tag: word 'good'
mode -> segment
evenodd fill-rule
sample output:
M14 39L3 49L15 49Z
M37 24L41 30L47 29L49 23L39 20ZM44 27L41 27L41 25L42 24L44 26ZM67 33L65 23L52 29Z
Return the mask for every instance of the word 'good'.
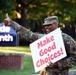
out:
M56 45L54 41L53 44L54 45L47 47L49 48L45 48L44 50L41 49L39 53L40 56L44 56L43 55L48 53L51 52L51 51L56 49Z

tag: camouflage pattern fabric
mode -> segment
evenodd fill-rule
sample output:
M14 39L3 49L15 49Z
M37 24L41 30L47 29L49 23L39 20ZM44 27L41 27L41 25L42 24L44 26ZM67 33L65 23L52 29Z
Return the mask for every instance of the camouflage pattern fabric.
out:
M11 26L17 31L15 32L19 32L20 37L23 38L28 41L32 42L38 39L39 38L40 38L45 35L43 34L38 34L40 33L36 34L38 33L33 33L33 32L29 30L15 22L13 22Z
M67 57L66 57L59 61L57 63L58 68L54 68L56 67L53 68L49 67L51 68L47 67L43 70L41 72L40 70L40 75L68 75L68 69L76 65L76 43L71 36L68 35L64 33L62 33L62 35L63 39L67 54ZM34 33L31 31L22 26L15 22L13 22L11 26L17 31L15 32L19 32L20 37L23 38L28 41L33 42L38 39L45 35L46 34L42 34Z
M47 67L46 68L40 71L40 75L68 75L68 70L65 69L65 70L54 69Z

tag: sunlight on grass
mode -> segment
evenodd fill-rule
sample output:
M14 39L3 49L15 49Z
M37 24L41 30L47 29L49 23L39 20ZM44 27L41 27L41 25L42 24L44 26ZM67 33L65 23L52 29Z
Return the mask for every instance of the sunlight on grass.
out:
M23 53L29 55L31 55L30 48L26 46L27 47L22 47L18 46L20 47L0 47L0 52L9 53Z

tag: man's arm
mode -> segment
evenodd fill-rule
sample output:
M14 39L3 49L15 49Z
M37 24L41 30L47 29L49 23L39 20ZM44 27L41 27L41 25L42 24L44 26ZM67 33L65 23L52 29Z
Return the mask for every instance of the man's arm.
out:
M67 57L63 59L58 62L58 67L61 69L68 69L74 66L76 66L76 43L72 37L66 34L63 34L63 38L64 42L67 55Z
M17 32L19 32L20 37L26 39L28 41L32 42L42 37L43 35L44 37L44 34L36 33L33 32L24 27L13 21L11 25L16 31Z
M26 40L30 42L32 42L42 37L43 36L45 35L43 34L35 33L29 30L21 25L20 25L17 23L11 20L11 19L8 15L6 19L4 19L4 24L7 26L11 26L17 31L15 32L19 32L20 37L25 39Z

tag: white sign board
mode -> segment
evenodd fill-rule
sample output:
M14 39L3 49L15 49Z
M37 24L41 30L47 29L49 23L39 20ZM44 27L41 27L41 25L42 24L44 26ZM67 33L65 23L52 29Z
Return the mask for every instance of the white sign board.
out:
M53 62L52 63L56 62L61 59L67 56L66 53L63 41L61 32L60 28L57 28L57 29L46 35L34 42L30 44L30 47L32 55L34 65L35 71L36 72L37 72L46 67L49 62Z

